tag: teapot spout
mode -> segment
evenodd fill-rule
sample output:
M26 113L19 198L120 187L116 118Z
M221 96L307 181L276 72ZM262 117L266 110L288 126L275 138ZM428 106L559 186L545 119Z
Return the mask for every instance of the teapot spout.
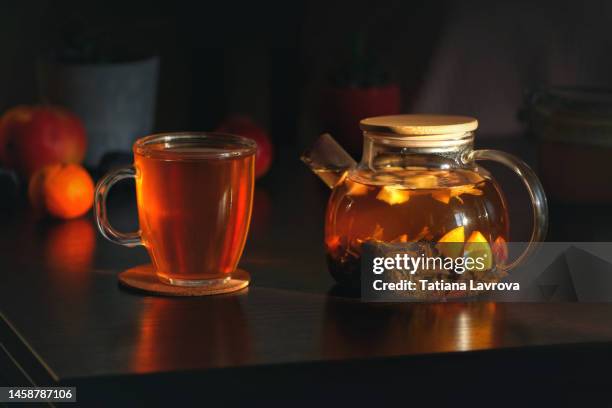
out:
M301 159L329 188L333 188L349 169L353 168L357 165L356 161L344 150L330 134L324 132L315 142L313 146L302 154Z

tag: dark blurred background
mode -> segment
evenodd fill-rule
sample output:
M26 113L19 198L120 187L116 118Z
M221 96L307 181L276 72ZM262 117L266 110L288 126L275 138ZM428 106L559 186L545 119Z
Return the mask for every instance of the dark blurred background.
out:
M537 169L553 204L553 237L560 240L611 239L612 233L599 226L612 224L607 207L612 201L611 171L607 164L612 155L612 52L612 3L601 1L399 1L299 1L274 3L225 1L206 2L74 1L31 0L3 2L0 18L0 112L19 104L43 102L40 61L53 61L70 66L123 63L159 56L159 69L153 87L154 116L149 131L213 130L230 115L243 113L269 133L276 152L271 174L283 161L297 162L298 153L324 131L330 131L357 157L361 139L357 126L359 118L381 114L425 112L471 115L480 120L476 144L514 152ZM526 196L519 182L509 172L503 186L518 217L528 213ZM583 228L584 213L598 214L598 221ZM88 94L78 91L80 105ZM96 141L88 127L90 147ZM131 130L131 140L144 134Z
M3 34L0 38L0 111L19 103L37 102L36 60L43 52L60 44L66 31L82 28L112 49L138 56L159 55L161 60L155 126L156 130L213 129L227 113L241 112L251 115L270 129L276 144L293 145L321 130L317 110L320 91L351 55L357 37L361 37L368 54L402 90L402 112L441 112L474 115L481 121L480 136L519 136L523 129L518 114L526 91L550 85L583 85L607 87L612 84L612 45L611 4L604 1L543 1L537 2L449 1L300 1L271 3L227 1L217 2L187 2L67 1L27 0L4 2L0 19Z

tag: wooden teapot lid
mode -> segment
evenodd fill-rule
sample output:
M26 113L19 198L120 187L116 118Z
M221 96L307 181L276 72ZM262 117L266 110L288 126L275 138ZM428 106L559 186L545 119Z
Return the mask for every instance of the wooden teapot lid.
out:
M382 133L389 133L399 135L440 135L453 134L460 135L464 133L474 131L478 126L478 121L474 118L465 116L445 115L423 114L404 114L398 115L382 116L367 118L360 121L360 127L363 131Z

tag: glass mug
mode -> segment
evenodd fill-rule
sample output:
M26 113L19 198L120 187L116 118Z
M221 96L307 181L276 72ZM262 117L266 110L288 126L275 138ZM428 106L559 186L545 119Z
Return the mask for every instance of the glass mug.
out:
M182 286L199 286L228 280L236 268L244 248L250 222L254 188L254 170L256 143L250 139L226 134L190 132L156 134L139 139L133 144L134 165L117 169L104 176L97 184L95 195L95 216L98 227L103 236L112 242L130 247L141 245L146 247L157 275L165 283ZM140 231L127 233L119 232L110 225L106 209L106 199L110 188L117 182L127 178L135 178Z

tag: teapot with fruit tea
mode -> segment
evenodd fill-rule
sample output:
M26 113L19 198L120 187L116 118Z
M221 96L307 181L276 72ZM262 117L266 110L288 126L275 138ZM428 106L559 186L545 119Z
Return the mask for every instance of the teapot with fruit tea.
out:
M478 125L477 119L468 117L440 115L395 115L369 118L359 122L364 135L363 156L357 164L328 134L323 134L301 158L332 190L327 206L325 222L325 248L330 272L341 286L359 287L364 247L374 244L379 247L417 243L442 256L457 256L476 252L487 260L485 270L507 271L526 258L538 242L543 240L547 229L547 202L542 186L533 171L521 160L505 152L494 150L473 150L474 133ZM505 197L500 186L488 171L476 163L481 160L496 161L511 168L522 180L529 193L532 203L534 223L529 245L517 259L509 263L507 245L510 227ZM454 243L450 248L443 243Z

